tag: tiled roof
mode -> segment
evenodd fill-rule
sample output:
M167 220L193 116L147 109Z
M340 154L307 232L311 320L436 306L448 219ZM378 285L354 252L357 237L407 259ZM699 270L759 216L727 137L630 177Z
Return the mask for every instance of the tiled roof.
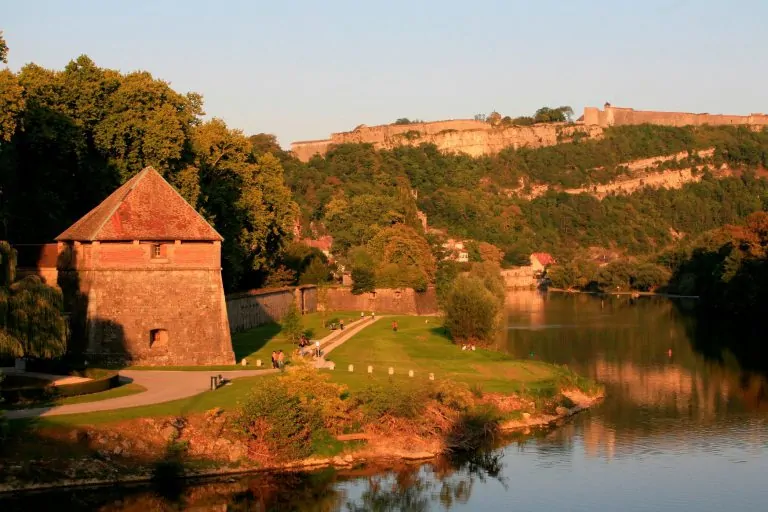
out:
M552 255L545 253L533 253L532 256L538 260L540 264L544 266L556 263L556 262Z
M153 168L147 167L121 186L101 203L56 238L57 241L103 241L158 240L220 241L223 239L167 181Z

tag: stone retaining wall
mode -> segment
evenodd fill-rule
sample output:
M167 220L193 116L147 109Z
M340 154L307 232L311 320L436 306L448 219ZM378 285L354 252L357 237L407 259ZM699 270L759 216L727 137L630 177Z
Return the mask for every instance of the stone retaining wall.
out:
M378 313L412 315L429 315L438 313L437 297L434 287L430 287L424 292L420 293L410 289L377 289L373 292L356 295L352 294L351 288L341 287L336 287L327 289L324 303L319 308L324 308L330 311L359 311L368 313L372 311Z
M230 331L234 333L243 331L263 324L280 321L286 314L291 303L295 303L301 312L305 314L317 311L317 288L311 284L306 286L253 290L235 294L231 294L226 297L227 314L229 319Z

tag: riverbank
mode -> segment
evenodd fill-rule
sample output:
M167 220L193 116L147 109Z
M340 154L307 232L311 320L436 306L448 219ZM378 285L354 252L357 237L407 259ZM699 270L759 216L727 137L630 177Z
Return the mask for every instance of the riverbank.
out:
M699 299L699 295L682 295L657 292L625 291L620 291L608 292L577 290L550 287L545 290L548 291L573 294L606 295L604 296L614 295L645 296L651 296L667 298L684 299Z
M0 493L137 483L180 478L191 479L259 472L286 472L315 470L325 468L344 469L373 466L384 468L396 464L428 461L452 453L445 440L434 436L414 435L406 424L399 424L385 433L377 427L375 433L343 434L327 442L333 453L313 455L299 460L279 461L253 458L252 446L240 436L231 432L231 418L215 409L203 414L186 418L144 419L92 427L64 428L43 427L29 443L35 445L36 456L25 460L7 453L0 463ZM530 433L533 429L558 427L570 417L600 402L603 394L591 396L578 392L567 393L575 402L570 408L558 406L554 413L534 415L523 413L519 419L511 419L498 423L498 435L513 432ZM59 459L50 459L45 456L55 448ZM29 457L31 445L20 451Z
M520 361L490 350L463 351L451 343L434 320L416 317L397 317L398 331L390 329L390 318L374 323L337 348L329 357L336 365L336 370L320 370L296 360L283 374L238 379L229 386L181 401L141 408L12 422L0 461L0 491L46 488L51 486L133 482L172 477L191 477L259 471L289 471L331 466L339 468L398 460L422 460L464 449L471 449L484 439L511 430L527 430L553 425L599 401L603 390L565 368L534 361ZM301 416L288 423L289 431L271 437L267 434L279 430L272 421L282 419L269 414L286 405L286 411L304 410L314 426L309 430L290 430L291 425L304 424ZM254 396L276 398L267 409L247 409ZM291 447L298 456L285 456Z

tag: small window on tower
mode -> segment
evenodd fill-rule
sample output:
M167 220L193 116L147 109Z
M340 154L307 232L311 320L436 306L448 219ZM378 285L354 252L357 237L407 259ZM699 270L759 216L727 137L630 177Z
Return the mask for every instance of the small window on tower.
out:
M154 329L150 331L150 348L163 348L167 347L168 338L168 334L167 330L163 329Z
M152 247L152 258L160 258L161 256L161 245L159 244L153 244Z

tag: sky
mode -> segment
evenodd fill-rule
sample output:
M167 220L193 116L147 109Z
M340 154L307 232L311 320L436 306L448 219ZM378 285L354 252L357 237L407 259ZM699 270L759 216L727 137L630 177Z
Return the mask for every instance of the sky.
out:
M433 120L468 118L495 110L513 117L532 113L541 106L571 105L579 116L584 106L601 106L606 102L635 109L741 114L767 111L765 85L768 74L768 32L763 25L768 16L768 1L762 0L595 0L463 1L449 0L327 1L71 0L0 0L0 26L10 49L8 66L15 71L30 62L56 70L83 53L100 66L127 72L143 69L170 83L179 92L196 91L204 96L206 113L248 133L273 133L286 149L292 141L327 138L331 132L348 131L360 124L386 124L398 118Z

